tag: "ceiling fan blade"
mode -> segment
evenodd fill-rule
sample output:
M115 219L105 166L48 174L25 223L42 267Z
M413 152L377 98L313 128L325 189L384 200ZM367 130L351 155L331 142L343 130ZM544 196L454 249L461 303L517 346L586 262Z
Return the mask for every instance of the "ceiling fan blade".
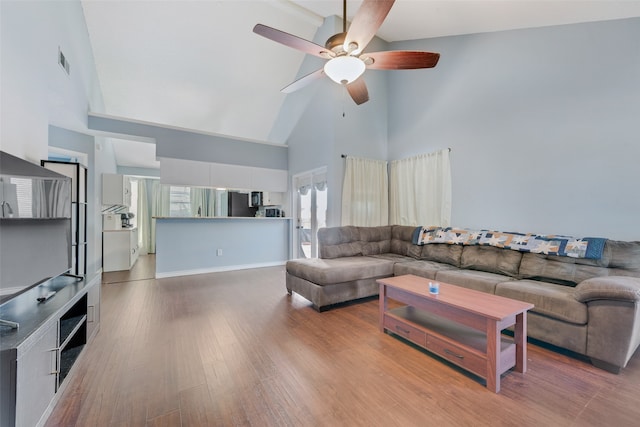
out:
M293 48L312 55L327 59L336 55L324 47L291 34L260 24L256 24L253 29L253 32L271 40Z
M441 54L437 53L416 51L383 51L363 54L359 57L367 64L366 57L370 58L375 61L371 64L366 66L370 69L388 70L399 69L418 69L435 67Z
M321 78L324 76L324 71L321 67L321 69L315 71L302 77L299 79L293 82L281 90L281 92L286 93L290 93L296 91Z
M367 87L363 77L361 77L346 86L347 90L354 101L358 105L362 104L368 101L369 97Z
M344 45L347 46L353 42L357 43L358 48L352 52L356 54L363 51L367 45L375 35L393 5L395 0L364 0L362 4L356 13L347 32Z

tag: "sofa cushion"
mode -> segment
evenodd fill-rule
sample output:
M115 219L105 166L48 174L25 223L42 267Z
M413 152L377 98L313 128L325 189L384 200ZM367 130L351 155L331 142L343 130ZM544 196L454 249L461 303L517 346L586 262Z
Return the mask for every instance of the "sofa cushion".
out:
M615 241L609 240L605 245L605 254L609 256L608 268L629 270L640 273L640 242L634 241L636 242Z
M416 228L413 226L405 226L397 225L392 227L392 230L390 246L390 252L401 255L411 257L417 259L421 257L422 247L412 243L412 233Z
M325 259L330 259L362 255L370 255L390 252L391 226L369 227L344 226L342 227L334 227L322 228L318 230L319 257Z
M496 295L502 296L531 303L535 305L531 311L547 316L575 324L583 325L587 323L588 317L588 310L587 305L576 300L574 296L575 288L546 282L530 280L519 280L499 283L496 287Z
M359 242L359 232L358 227L352 226L346 226L342 227L338 227L320 228L317 234L319 246L319 257L328 259L335 258L362 255L362 248Z
M354 257L345 257L334 259L322 259L318 258L308 259L299 259L287 261L286 266L286 271L292 275L322 286L370 278L387 277L392 276L394 263L393 261L378 258L359 256Z
M608 269L597 265L598 261L546 255L530 253L525 253L522 258L519 271L519 277L526 279L532 279L573 286L589 278L609 275Z
M436 278L438 281L468 288L488 293L495 293L495 289L497 284L502 282L511 280L511 277L494 273L479 271L459 269L452 269L448 270L441 270L436 273Z
M394 275L398 276L407 274L411 274L422 277L435 280L436 274L439 270L448 270L457 268L447 264L431 261L420 260L420 261L397 263L394 267Z
M455 267L460 267L461 263L461 258L463 250L463 246L459 245L454 245L443 243L435 243L416 247L422 248L421 253L419 258L425 260L449 264Z
M390 252L390 245L392 226L380 226L378 227L358 227L359 231L359 239L361 242L363 249L363 255L370 255L381 254Z
M460 268L477 270L507 275L512 277L516 277L519 270L522 257L522 253L510 250L487 246L463 246Z

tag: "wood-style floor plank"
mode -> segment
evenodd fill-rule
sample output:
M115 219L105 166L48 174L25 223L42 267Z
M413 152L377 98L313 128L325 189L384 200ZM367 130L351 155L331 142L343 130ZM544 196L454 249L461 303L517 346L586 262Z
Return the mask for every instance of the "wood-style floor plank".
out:
M502 377L500 394L488 392L483 381L393 336L378 332L378 299L372 299L317 314L306 299L285 293L284 267L278 267L153 280L143 270L153 263L141 256L140 267L131 277L118 273L117 280L105 273L100 332L81 355L68 379L68 385L46 426L461 426L541 426L636 426L640 417L640 354L636 354L618 376L598 369L583 360L530 343L528 347L528 371L524 374L510 371Z

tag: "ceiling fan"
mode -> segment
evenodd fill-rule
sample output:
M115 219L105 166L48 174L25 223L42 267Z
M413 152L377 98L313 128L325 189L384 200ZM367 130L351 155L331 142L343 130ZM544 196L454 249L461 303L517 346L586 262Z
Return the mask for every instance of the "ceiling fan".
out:
M364 0L347 31L346 10L346 0L343 0L343 32L331 36L323 46L259 23L253 28L253 32L274 41L312 55L328 60L324 67L299 79L282 89L284 93L293 92L326 75L339 84L344 85L355 103L359 105L369 100L368 90L362 75L366 69L386 70L431 68L436 66L439 59L439 53L415 51L399 51L363 52L383 22L396 0Z

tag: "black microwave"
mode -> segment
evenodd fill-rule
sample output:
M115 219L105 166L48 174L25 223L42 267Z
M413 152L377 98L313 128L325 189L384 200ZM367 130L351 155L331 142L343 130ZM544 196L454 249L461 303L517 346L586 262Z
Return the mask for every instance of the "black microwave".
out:
M283 215L282 210L277 208L266 208L265 211L265 217L282 217Z

